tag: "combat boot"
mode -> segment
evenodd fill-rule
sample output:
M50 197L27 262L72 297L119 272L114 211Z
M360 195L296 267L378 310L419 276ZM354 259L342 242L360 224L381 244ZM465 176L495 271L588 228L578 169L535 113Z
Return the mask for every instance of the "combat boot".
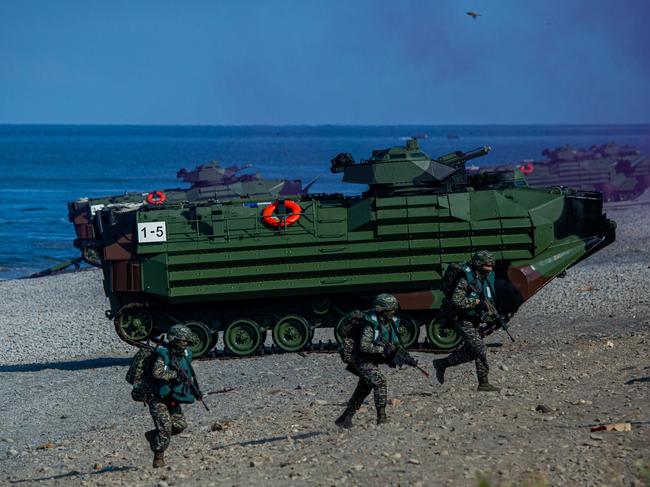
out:
M352 427L352 419L355 413L356 412L346 409L340 417L335 420L335 424L341 428L348 429Z
M158 452L154 452L153 464L153 468L158 468L163 467L165 466L164 453L165 452L159 451Z
M480 377L479 380L479 384L477 390L477 391L484 392L498 392L502 389L489 383L488 378L486 377Z
M448 365L446 358L444 359L433 359L433 365L436 374L436 378L440 384L444 384L444 377L446 369Z
M388 419L386 415L385 408L381 408L377 409L377 425L385 424L389 422Z

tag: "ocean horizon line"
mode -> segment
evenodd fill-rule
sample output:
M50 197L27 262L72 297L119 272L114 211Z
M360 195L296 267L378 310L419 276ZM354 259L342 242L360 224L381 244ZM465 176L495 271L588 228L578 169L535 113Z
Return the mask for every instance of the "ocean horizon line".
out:
M342 127L346 128L419 127L447 128L452 127L571 127L643 127L650 128L650 121L646 122L613 123L548 123L544 122L540 123L469 123L461 124L409 123L387 124L349 124L341 123L267 124L263 123L253 124L170 124L163 123L159 124L153 123L22 123L0 122L0 127L122 127L126 128L133 127L168 127L172 128L181 127L224 127L247 128L270 127L299 128L308 127L312 128L325 127Z

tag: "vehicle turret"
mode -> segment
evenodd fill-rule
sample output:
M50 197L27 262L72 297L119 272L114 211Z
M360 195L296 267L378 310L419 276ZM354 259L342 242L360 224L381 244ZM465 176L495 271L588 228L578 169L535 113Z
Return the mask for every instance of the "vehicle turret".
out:
M490 151L490 147L481 147L468 152L456 151L434 159L421 150L416 139L410 139L405 146L399 146L374 151L369 159L356 163L349 153L341 153L331 160L331 172L336 173L343 172L343 182L367 184L372 192L378 194L398 194L418 192L448 192L467 186L467 176L464 163L472 159L486 155Z
M180 169L177 173L177 178L182 179L184 182L191 183L193 187L201 187L220 184L232 184L243 181L262 180L261 174L248 174L237 176L237 174L243 170L250 168L252 164L246 164L242 166L234 165L225 168L221 167L218 161L212 161L209 163L197 166L195 169L189 171L184 168Z

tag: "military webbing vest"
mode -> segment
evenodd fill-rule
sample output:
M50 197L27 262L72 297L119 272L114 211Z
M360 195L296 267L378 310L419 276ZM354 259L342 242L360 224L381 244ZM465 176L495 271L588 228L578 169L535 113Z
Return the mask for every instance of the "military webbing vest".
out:
M192 403L196 400L189 386L178 379L173 381L160 381L158 385L158 396L163 399L172 399L180 403ZM183 356L178 359L178 365L185 373L189 378L193 378L193 372L191 367L192 355L191 350L186 349ZM171 366L170 351L165 347L157 347L156 352L163 360L165 366L168 370Z
M493 272L490 272L484 280L480 280L469 264L465 264L462 268L468 283L468 297L471 299L481 299L484 297L488 299L492 304L495 304L494 298L495 296L495 277ZM463 312L469 316L478 316L476 309L471 309ZM482 296L477 293L474 287L478 289L482 295Z
M365 320L373 325L374 334L372 339L376 342L381 341L385 341L396 345L400 345L398 329L400 321L398 317L394 316L392 319L389 327L384 327L380 326L379 320L375 312L369 312L364 315Z

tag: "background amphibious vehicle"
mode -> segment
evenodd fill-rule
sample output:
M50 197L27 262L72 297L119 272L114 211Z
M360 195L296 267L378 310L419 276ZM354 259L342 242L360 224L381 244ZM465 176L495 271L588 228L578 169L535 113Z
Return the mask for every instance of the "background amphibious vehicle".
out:
M216 343L219 332L229 353L243 357L257 351L270 330L276 347L293 353L309 346L315 327L336 327L345 313L355 308L366 308L377 292L391 292L400 299L401 339L406 346L415 346L423 326L427 337L421 346L435 352L446 352L458 346L459 337L438 318L443 296L438 286L447 264L465 261L478 249L487 249L496 255L498 306L509 313L564 271L615 240L615 225L603 215L601 193L576 191L560 188L534 189L501 179L481 178L471 186L465 170L465 161L488 153L485 147L468 153L456 152L431 160L413 139L406 146L374 151L371 158L356 164L349 154L341 154L332 161L332 172L343 172L343 182L368 184L368 190L358 197L335 194L296 195L280 201L252 198L236 199L226 202L182 202L134 209L114 207L99 210L94 224L102 244L104 284L111 308L107 313L123 341L136 345L180 322L192 328L200 339L193 349L198 356L205 355Z
M95 213L100 209L113 205L138 207L147 204L152 205L188 201L222 201L242 196L261 197L277 197L283 195L299 194L302 190L301 180L265 179L258 173L238 174L252 165L221 167L217 160L207 164L200 165L189 171L183 167L177 173L177 177L186 183L190 183L190 187L169 189L147 193L133 192L95 198L80 198L68 203L68 217L75 229L76 238L72 244L81 251L82 259L90 265L101 266L101 244L95 232L92 221Z
M514 165L505 165L487 169L488 173L495 170L514 170L524 175L529 186L534 187L567 186L578 190L602 192L604 201L633 200L642 194L650 185L650 158L645 156L635 147L610 143L592 146L587 149L575 149L568 145L552 149L545 149L542 153L546 160L526 160Z

